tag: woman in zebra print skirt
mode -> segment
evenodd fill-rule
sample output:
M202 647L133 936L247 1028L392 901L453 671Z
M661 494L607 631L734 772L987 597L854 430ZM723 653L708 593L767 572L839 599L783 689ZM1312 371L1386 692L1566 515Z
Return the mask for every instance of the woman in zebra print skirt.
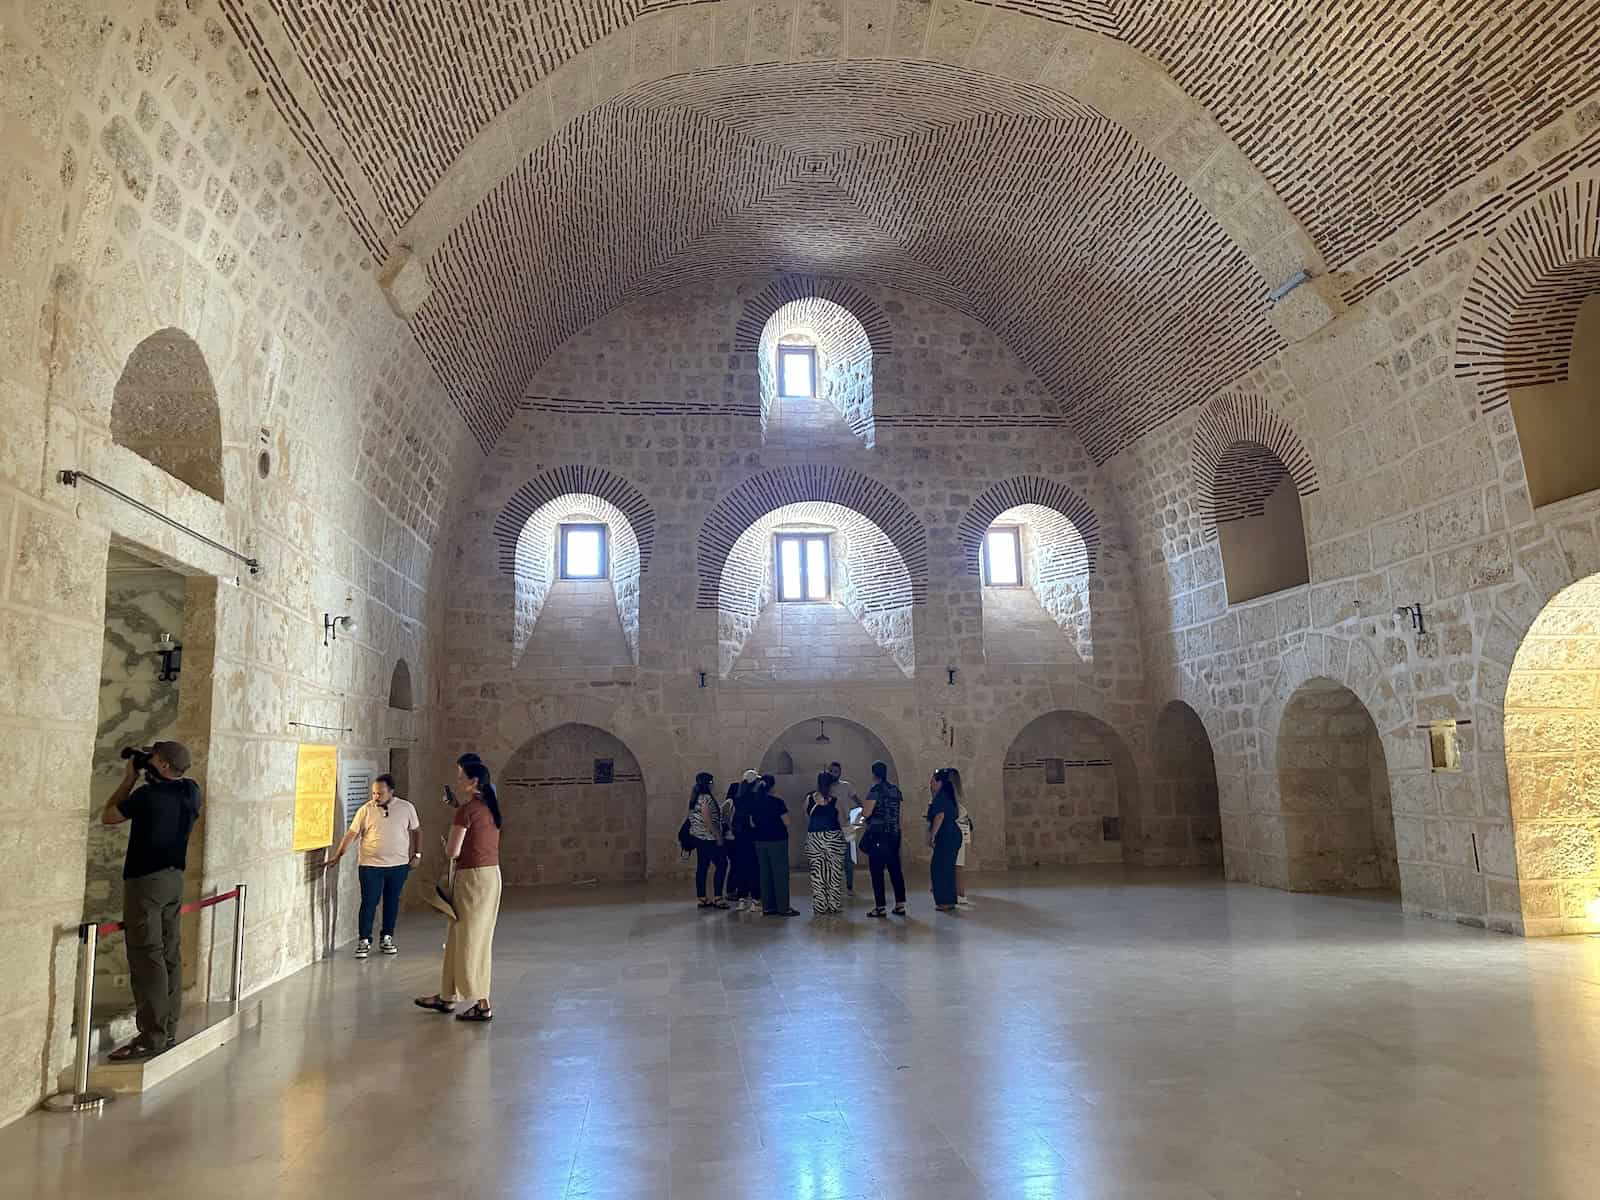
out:
M825 771L817 776L816 790L807 797L808 822L806 848L810 864L810 875L814 914L836 914L842 912L844 875L842 860L845 846L837 803L832 791L837 780L830 774Z

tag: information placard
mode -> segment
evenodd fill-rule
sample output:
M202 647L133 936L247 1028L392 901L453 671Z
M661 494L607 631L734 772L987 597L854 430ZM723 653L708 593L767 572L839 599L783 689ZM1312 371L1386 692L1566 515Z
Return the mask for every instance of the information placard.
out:
M331 846L338 777L337 768L338 752L336 746L302 744L298 748L293 836L293 850L298 852Z

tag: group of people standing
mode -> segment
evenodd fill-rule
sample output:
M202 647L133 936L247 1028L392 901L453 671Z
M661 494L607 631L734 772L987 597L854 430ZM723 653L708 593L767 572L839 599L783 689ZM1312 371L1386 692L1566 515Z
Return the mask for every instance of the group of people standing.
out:
M711 772L698 773L689 797L685 834L696 857L697 907L760 912L767 916L796 916L789 893L789 835L791 818L786 801L776 793L776 777L749 770L718 799ZM857 853L867 855L875 901L868 917L906 916L906 893L902 859L904 797L881 761L872 764L873 783L863 798L842 775L841 763L830 763L805 799L806 843L814 915L841 914L846 891L852 894ZM940 768L930 779L930 802L926 815L928 841L933 851L930 878L936 909L947 912L967 905L962 868L972 833L972 818L962 801L960 772L953 768ZM892 911L887 906L886 877L895 897Z

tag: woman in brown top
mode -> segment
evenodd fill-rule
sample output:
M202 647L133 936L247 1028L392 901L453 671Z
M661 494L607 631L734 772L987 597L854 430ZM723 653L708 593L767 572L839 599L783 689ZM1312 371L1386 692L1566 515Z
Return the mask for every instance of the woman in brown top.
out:
M476 759L457 764L457 776L464 798L453 819L446 847L448 856L455 861L454 904L458 919L450 924L445 948L440 993L414 1001L419 1007L443 1013L453 1012L455 1002L473 998L474 1004L458 1016L457 1020L488 1021L493 1019L490 991L492 944L501 896L501 881L498 854L502 817L488 767Z

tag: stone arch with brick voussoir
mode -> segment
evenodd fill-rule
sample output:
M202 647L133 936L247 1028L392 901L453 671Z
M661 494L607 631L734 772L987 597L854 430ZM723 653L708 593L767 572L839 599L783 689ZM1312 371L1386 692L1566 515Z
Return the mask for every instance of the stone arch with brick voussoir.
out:
M776 438L777 444L814 449L831 446L847 450L876 444L874 402L878 365L893 352L893 332L883 308L864 289L842 280L787 274L771 282L746 301L736 328L734 350L756 357L763 439ZM791 342L811 346L815 357L814 398L804 399L784 398L777 363L779 346ZM840 441L846 433L854 441Z
M551 596L596 618L592 604L605 602L607 592L616 614L621 641L614 663L606 657L613 647L597 637L573 648L556 637L546 649L559 659L572 649L592 665L639 664L640 591L654 548L655 514L648 500L629 481L609 471L585 465L568 465L544 471L523 483L510 494L493 522L498 568L513 579L511 634L512 666L518 665L538 632L540 618ZM607 528L606 572L603 580L570 582L559 579L559 531L564 522L599 523Z
M694 770L687 770L673 746L670 732L656 719L631 704L612 704L584 695L554 694L535 700L508 705L491 727L489 739L474 746L456 746L453 754L475 749L497 776L526 744L565 725L589 726L626 745L640 767L645 795L644 861L646 878L681 875L684 870L676 843L676 832Z

